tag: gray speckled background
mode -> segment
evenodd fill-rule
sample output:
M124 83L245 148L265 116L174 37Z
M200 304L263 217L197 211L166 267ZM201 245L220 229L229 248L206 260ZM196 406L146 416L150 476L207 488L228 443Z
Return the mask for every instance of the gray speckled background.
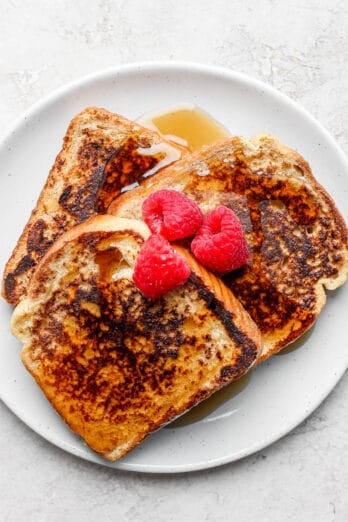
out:
M93 2L60 0L52 2L41 0L0 0L0 95L1 135L11 122L33 103L56 88L78 77L112 65L145 60L186 60L226 66L267 82L289 95L304 106L327 127L348 154L348 4L342 0L309 0L301 1L253 0L193 0L189 2L178 0L97 0ZM348 517L348 379L347 373L329 397L309 419L287 436L263 451L236 463L213 470L182 475L154 476L116 471L87 463L57 449L33 433L0 402L0 519L7 522L90 521L223 521L227 520L281 522L346 522Z

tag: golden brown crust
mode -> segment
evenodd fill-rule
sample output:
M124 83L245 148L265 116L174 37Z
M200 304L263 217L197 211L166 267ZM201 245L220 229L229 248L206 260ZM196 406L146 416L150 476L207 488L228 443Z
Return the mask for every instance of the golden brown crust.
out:
M334 289L344 283L348 275L347 227L333 201L322 186L316 181L307 162L296 152L283 145L272 136L263 134L248 140L238 137L229 138L202 149L166 168L139 188L118 198L109 208L109 212L120 217L141 218L140 210L142 201L149 193L162 188L170 188L184 192L198 203L205 213L221 203L233 209L239 217L245 230L251 253L250 261L247 266L226 276L224 280L251 315L262 332L264 348L261 361L297 338L313 324L325 303L325 288Z
M63 235L48 252L38 266L29 286L28 295L15 309L11 324L12 331L23 343L22 360L49 400L73 431L79 434L93 450L111 460L122 457L149 434L187 410L226 384L241 376L253 366L261 349L260 334L250 317L221 281L206 271L185 251L178 249L191 265L191 276L185 285L156 300L145 299L132 282L132 271L139 248L150 232L142 222L118 219L111 216L95 216Z
M155 132L145 128L118 115L99 108L89 107L76 116L70 124L64 139L62 149L57 157L29 220L5 268L3 280L2 295L9 303L16 304L26 293L26 288L38 262L54 242L62 233L96 213L105 213L109 204L125 187L142 181L143 176L179 158L183 149L168 142Z

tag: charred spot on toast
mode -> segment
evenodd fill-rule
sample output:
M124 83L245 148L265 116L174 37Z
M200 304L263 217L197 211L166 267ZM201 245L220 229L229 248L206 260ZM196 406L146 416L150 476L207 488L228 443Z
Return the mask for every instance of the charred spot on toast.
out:
M78 186L68 185L61 194L58 201L60 205L74 217L77 223L81 223L97 212L97 206L96 202L98 190L102 184L104 176L104 165L94 168L91 174L82 187Z
M35 265L35 261L32 259L30 255L26 255L21 259L13 273L14 276L21 274L27 271L27 270Z
M7 273L4 279L3 284L3 288L4 294L9 303L15 303L17 299L17 282L18 276L23 275L35 266L36 266L36 262L29 253L20 259L18 263L13 272Z
M27 249L28 253L35 256L36 260L40 259L52 244L53 240L47 236L47 232L49 235L48 227L47 223L42 219L37 219L32 225L28 234L27 241Z
M7 273L4 279L4 284L3 288L4 294L7 300L12 303L16 303L18 290L17 285L18 285L17 281L19 277L24 277L34 268L54 241L47 238L46 235L48 228L46 222L42 219L37 219L32 225L28 233L26 244L26 254L21 257L18 262L13 271Z
M143 176L165 158L165 151L145 155L138 151L141 147L150 149L151 145L150 140L140 136L128 138L119 148L106 147L103 143L91 142L89 134L85 128L86 140L80 147L78 152L79 170L90 172L90 176L82 186L67 185L62 192L59 198L59 204L72 215L76 218L77 222L82 222L95 213L106 213L108 206L120 193L124 187L140 181Z
M82 222L97 212L97 195L104 179L104 169L110 155L114 153L115 149L101 139L98 142L88 128L83 130L84 138L77 152L78 169L81 173L81 177L84 181L82 185L75 182L64 187L58 199L59 205L73 217L76 223ZM87 178L84 180L85 173L89 173Z
M9 272L6 276L4 280L4 284L3 288L4 294L7 300L11 303L16 301L16 280L15 276L13 272Z
M116 151L110 155L104 169L104 176L103 183L98 194L97 209L98 213L105 213L112 200L116 198L120 193L122 188L139 181L145 173L154 168L159 161L164 160L165 152L149 155L144 155L139 152L139 147L146 148L150 148L151 144L146 140L136 140L132 138L127 140L125 144Z
M225 308L224 303L217 299L214 293L195 275L191 274L190 279L197 288L199 296L205 301L208 309L212 311L220 320L237 346L243 347L233 367L233 375L237 376L243 372L246 367L250 366L255 359L259 349L253 339L252 339L237 327L233 319L233 314ZM224 376L222 373L221 377L224 381ZM206 338L207 342L210 338Z

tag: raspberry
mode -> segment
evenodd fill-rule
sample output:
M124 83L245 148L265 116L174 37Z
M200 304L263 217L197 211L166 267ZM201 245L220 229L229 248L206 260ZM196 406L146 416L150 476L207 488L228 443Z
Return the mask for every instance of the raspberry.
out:
M203 217L201 210L195 202L180 192L164 189L152 193L143 203L142 208L143 218L153 233L160 234L170 241L173 241L194 235L202 223Z
M224 274L240 267L246 263L249 255L248 248L241 224L239 220L233 211L224 206L220 206L212 211L206 216L200 229L191 244L192 251L196 258L206 267L211 270L220 274Z
M184 284L190 275L190 269L185 259L179 255L165 238L158 234L153 234L144 242L137 259L134 270L133 281L146 298L156 298Z

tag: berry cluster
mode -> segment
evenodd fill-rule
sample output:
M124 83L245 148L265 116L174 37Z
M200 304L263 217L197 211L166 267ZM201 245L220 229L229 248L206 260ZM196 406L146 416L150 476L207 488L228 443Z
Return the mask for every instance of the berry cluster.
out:
M195 236L191 244L191 249L194 255L200 263L209 269L219 274L224 274L242 266L246 263L249 255L247 245L241 224L233 211L224 206L219 206L204 217L197 204L182 193L172 190L160 190L151 194L143 203L142 210L144 220L151 230L152 234L143 244L135 266L133 280L145 297L156 298L184 284L190 275L190 268L186 260L175 251L170 242L189 237Z

